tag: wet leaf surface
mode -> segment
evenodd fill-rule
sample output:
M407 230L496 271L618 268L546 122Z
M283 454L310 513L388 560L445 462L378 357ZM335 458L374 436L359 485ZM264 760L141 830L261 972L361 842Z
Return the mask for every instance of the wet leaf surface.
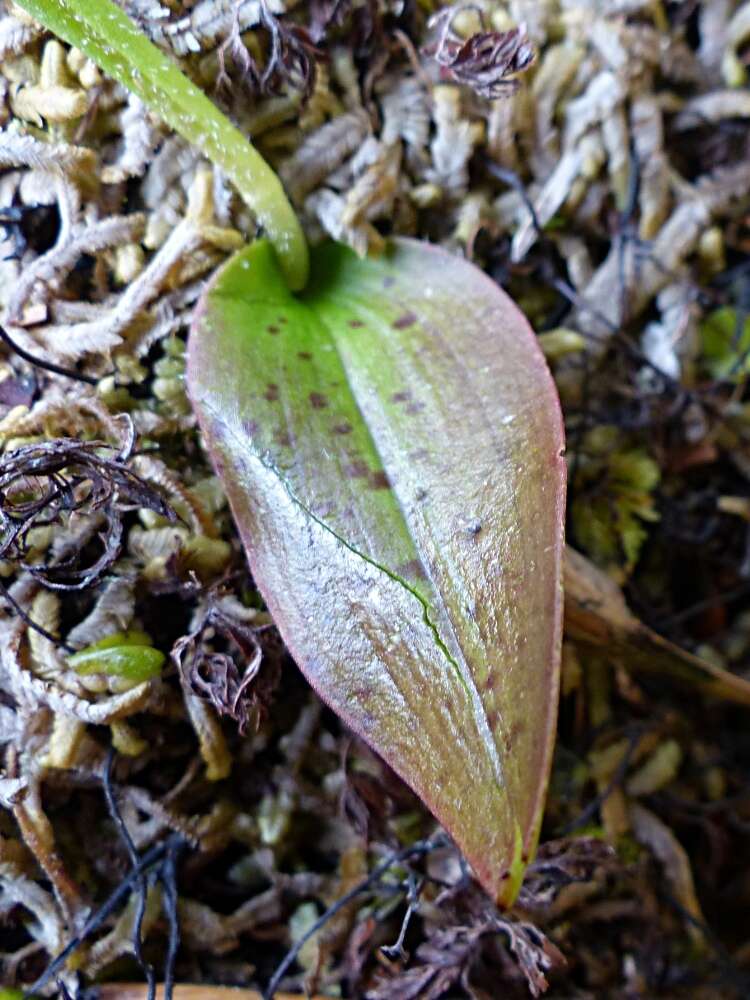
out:
M337 244L316 251L311 282L301 298L289 294L268 244L256 243L231 260L203 298L191 336L188 380L206 443L229 496L255 578L299 666L324 700L410 784L455 838L486 889L503 904L512 900L537 838L556 720L561 612L560 582L564 474L560 414L553 384L527 322L502 291L473 266L434 247L399 239L383 258L362 260Z

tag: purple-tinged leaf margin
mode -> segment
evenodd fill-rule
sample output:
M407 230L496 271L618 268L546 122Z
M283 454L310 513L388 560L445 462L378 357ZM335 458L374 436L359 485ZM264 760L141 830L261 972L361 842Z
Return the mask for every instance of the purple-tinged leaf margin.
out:
M189 346L188 385L206 445L225 487L256 581L291 652L318 694L408 782L458 843L486 890L502 905L512 902L538 837L556 727L562 610L561 579L565 480L562 421L554 385L529 324L509 298L474 266L434 246L398 238L382 258L361 260L345 248L331 243L314 251L311 282L299 297L289 293L270 246L261 240L234 257L215 278L196 313Z

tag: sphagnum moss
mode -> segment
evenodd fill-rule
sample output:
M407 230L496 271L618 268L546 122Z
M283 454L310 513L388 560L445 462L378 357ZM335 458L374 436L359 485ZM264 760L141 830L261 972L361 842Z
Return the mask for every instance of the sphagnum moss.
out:
M4 982L29 984L73 937L88 910L128 877L128 854L100 790L109 741L120 749L114 771L116 800L137 852L157 857L145 874L144 957L161 971L170 870L163 862L170 833L191 845L178 876L181 981L266 983L313 899L320 909L353 889L386 853L431 833L425 814L374 758L348 739L290 669L246 571L223 498L205 460L182 394L179 348L202 284L234 248L254 233L255 221L222 175L76 51L50 38L18 8L4 5L0 29L0 220L6 237L0 257L0 301L4 328L35 365L7 347L0 372L0 429L6 462L18 447L74 439L123 447L134 430L138 460L181 519L174 524L140 506L125 515L117 558L89 589L46 591L26 565L80 569L95 564L105 511L66 513L29 533L26 552L0 564L0 579L20 608L44 614L52 639L33 634L17 613L6 612L0 637L3 675L0 879L9 910ZM538 57L512 97L490 102L423 51L439 42L426 27L427 13L380 0L361 7L227 5L201 0L180 12L128 0L123 7L222 106L286 181L310 241L325 232L363 252L391 232L427 238L475 260L523 302L553 363L567 418L572 542L619 577L634 611L664 635L741 675L750 649L746 578L747 411L744 350L747 160L743 96L747 13L745 4L598 5L515 3L486 9L486 29L507 30L524 22ZM673 683L626 670L642 659L637 650L583 642L580 631L565 653L568 670L540 861L524 889L520 914L548 935L544 953L523 923L490 923L448 847L405 861L354 897L303 950L291 974L320 980L322 993L377 997L458 994L463 978L488 992L517 989L516 968L499 957L508 941L536 991L551 977L549 996L630 991L666 997L676 981L697 997L746 996L744 804L747 768L744 714ZM190 656L130 691L71 671L62 642L78 650L132 629L146 632L164 656L188 636ZM131 903L101 923L61 974L73 996L79 975L145 979L132 957L139 884ZM612 487L612 470L633 454L647 456L660 475L625 492L660 520L643 518L635 549ZM222 690L235 691L249 658L249 634L264 656L241 713L248 726L240 739ZM266 800L283 805L283 835L266 844L260 820ZM606 547L598 546L592 511L606 512ZM723 323L719 359L708 334L718 313ZM64 496L85 502L87 483L76 481ZM476 32L472 11L451 30ZM612 441L603 451L594 434L604 426ZM570 878L589 880L584 890L563 887Z

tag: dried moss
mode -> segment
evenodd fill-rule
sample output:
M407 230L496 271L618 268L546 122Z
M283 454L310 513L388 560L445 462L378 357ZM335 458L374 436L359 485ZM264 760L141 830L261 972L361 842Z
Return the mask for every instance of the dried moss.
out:
M548 996L747 997L750 956L746 934L748 755L745 710L707 701L660 678L627 671L637 654L568 642L558 748L539 857L510 919L491 911L448 844L430 841L432 822L402 785L322 707L291 665L248 574L222 492L203 454L184 389L184 342L196 298L218 265L256 231L255 221L224 179L82 55L61 45L6 2L0 20L0 301L7 335L0 363L0 425L4 526L0 578L12 599L0 617L0 733L6 752L0 787L0 875L5 983L29 985L96 912L102 917L60 973L60 987L76 997L98 979L144 980L150 963L162 977L177 918L182 941L173 970L180 981L266 986L290 944L338 899L346 901L290 965L283 986L351 997L454 997L469 989L519 997L551 980ZM747 3L508 2L443 13L432 4L232 2L201 0L186 6L127 0L124 7L247 132L279 172L313 242L327 233L366 253L394 232L427 237L475 260L525 306L552 364L565 410L570 475L569 538L622 584L634 612L668 638L747 678L750 657L747 342L750 160L746 76L750 19ZM146 632L165 669L136 685L111 671L77 673L66 654L131 631ZM78 447L65 463L21 483L23 457L54 454ZM510 70L524 69L512 95L492 100ZM120 448L119 479L97 479ZM23 509L35 517L19 529L10 515ZM509 32L506 48L493 46L491 32ZM108 914L97 910L114 891L119 901Z

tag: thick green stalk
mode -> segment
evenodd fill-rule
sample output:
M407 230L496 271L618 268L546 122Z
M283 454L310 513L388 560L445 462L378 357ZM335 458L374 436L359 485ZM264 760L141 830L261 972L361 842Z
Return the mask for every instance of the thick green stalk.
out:
M290 287L296 291L306 284L308 269L308 250L300 225L277 176L246 138L180 70L175 63L146 38L111 0L19 0L20 6L54 33L81 50L105 71L142 99L147 106L221 168L235 185L264 228L275 249Z

